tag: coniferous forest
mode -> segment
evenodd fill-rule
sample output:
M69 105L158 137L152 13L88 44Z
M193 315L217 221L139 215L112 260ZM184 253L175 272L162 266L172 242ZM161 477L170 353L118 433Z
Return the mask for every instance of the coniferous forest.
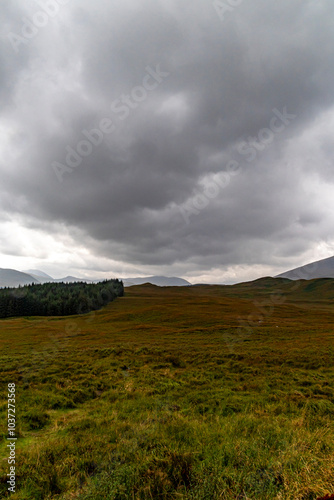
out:
M123 296L124 292L123 282L116 279L114 280L108 280L95 284L89 284L84 282L32 284L17 288L6 288L0 289L0 318L23 316L62 316L89 313L88 312L99 309L120 296Z

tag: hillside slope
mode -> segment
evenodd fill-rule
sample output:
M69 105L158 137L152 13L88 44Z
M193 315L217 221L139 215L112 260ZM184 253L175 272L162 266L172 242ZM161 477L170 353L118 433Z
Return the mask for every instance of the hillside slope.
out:
M334 278L334 256L328 258L313 262L303 266L287 271L276 276L276 278L282 277L283 278L287 278L291 280L297 280L302 279L307 280L319 278Z
M37 279L28 274L11 269L0 269L0 288L9 287L16 287L20 285L22 286L28 284L34 283L38 283Z
M146 283L150 283L154 285L161 286L191 286L191 283L181 278L176 277L154 276L149 277L139 278L129 278L123 279L124 286L128 286L139 285Z

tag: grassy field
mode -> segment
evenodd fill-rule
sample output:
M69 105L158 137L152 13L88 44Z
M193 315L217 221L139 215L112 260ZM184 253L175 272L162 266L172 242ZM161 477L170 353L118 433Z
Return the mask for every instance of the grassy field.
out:
M145 285L128 288L125 295L101 310L87 315L62 318L14 318L0 321L0 371L1 375L0 414L0 498L7 498L7 383L16 383L16 413L17 423L16 472L17 488L11 500L68 499L92 500L97 499L129 500L150 499L244 499L254 500L275 499L312 500L334 491L334 358L334 280L317 280L295 283L281 279L263 279L252 283L233 286L200 286L184 288L161 288Z

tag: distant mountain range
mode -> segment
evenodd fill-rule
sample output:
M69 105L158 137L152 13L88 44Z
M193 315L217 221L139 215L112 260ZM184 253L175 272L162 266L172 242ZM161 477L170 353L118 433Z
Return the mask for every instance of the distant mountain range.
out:
M21 272L13 269L0 269L0 288L7 287L16 287L34 283L36 284L50 282L66 282L64 283L79 282L96 283L104 280L89 280L85 278L80 278L69 276L59 279L54 279L49 275L39 270L33 269ZM124 286L141 285L139 284L150 283L159 286L191 286L191 283L183 279L174 277L171 278L162 276L151 276L153 277L135 278L130 278L122 279Z
M38 270L33 270L21 272L16 270L10 269L0 269L0 288L7 287L16 287L34 283L37 284L49 282L78 282L87 281L86 279L78 278L72 276L68 276L61 279L55 279L43 272Z
M0 269L0 288L7 287L16 287L34 283L59 282L63 282L67 283L78 282L96 283L104 280L103 279L89 280L85 278L80 278L72 276L67 276L63 278L56 279L38 269L31 269L20 272L12 269ZM322 278L334 278L334 256L314 262L308 264L285 272L274 277L277 278L286 278L292 280L297 280L301 279L308 280ZM125 287L150 283L154 285L162 287L167 286L195 286L186 280L178 277L154 276L149 277L135 278L121 278Z
M29 269L31 270L25 270L21 272L27 273L31 275L35 275L43 278L47 278L53 280L53 278L49 275L45 273L42 271L34 269Z
M0 288L7 287L16 287L34 283L59 282L71 283L72 282L79 282L96 283L104 280L103 279L89 280L85 278L80 278L72 276L67 276L63 278L56 279L45 273L37 269L31 269L20 272L12 269L0 269ZM334 256L314 262L308 264L285 272L274 277L277 278L286 278L292 280L297 280L301 279L308 280L320 278L334 278ZM150 283L154 285L162 287L167 286L193 286L189 281L176 277L154 276L149 277L135 278L121 278L125 287Z
M35 278L28 274L14 270L10 269L0 269L0 287L17 287L20 285L22 286L28 284L40 282Z
M23 273L27 273L28 274L35 279L40 283L51 282L55 280L52 277L45 273L39 270L33 270L35 269L31 270L24 270Z
M285 272L276 276L282 278L287 278L291 280L297 280L301 279L308 280L320 278L334 278L334 256L328 258L313 262L303 266Z

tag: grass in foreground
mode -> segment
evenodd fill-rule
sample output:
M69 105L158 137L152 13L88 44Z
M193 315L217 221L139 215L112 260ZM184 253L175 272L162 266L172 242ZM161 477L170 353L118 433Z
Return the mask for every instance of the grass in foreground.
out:
M6 444L6 388L9 381L17 384L17 417L19 437L17 448L17 493L11 495L12 500L49 499L134 499L278 499L311 500L334 491L334 431L333 427L334 397L333 338L334 310L329 298L314 306L302 301L286 302L266 310L257 326L242 333L239 318L251 316L254 325L256 295L263 304L264 291L253 290L251 297L230 297L224 287L164 288L141 286L128 289L125 296L93 315L64 318L21 318L1 321L1 372L2 388L0 410L2 438L0 445L0 497L7 498L6 475L8 471Z

